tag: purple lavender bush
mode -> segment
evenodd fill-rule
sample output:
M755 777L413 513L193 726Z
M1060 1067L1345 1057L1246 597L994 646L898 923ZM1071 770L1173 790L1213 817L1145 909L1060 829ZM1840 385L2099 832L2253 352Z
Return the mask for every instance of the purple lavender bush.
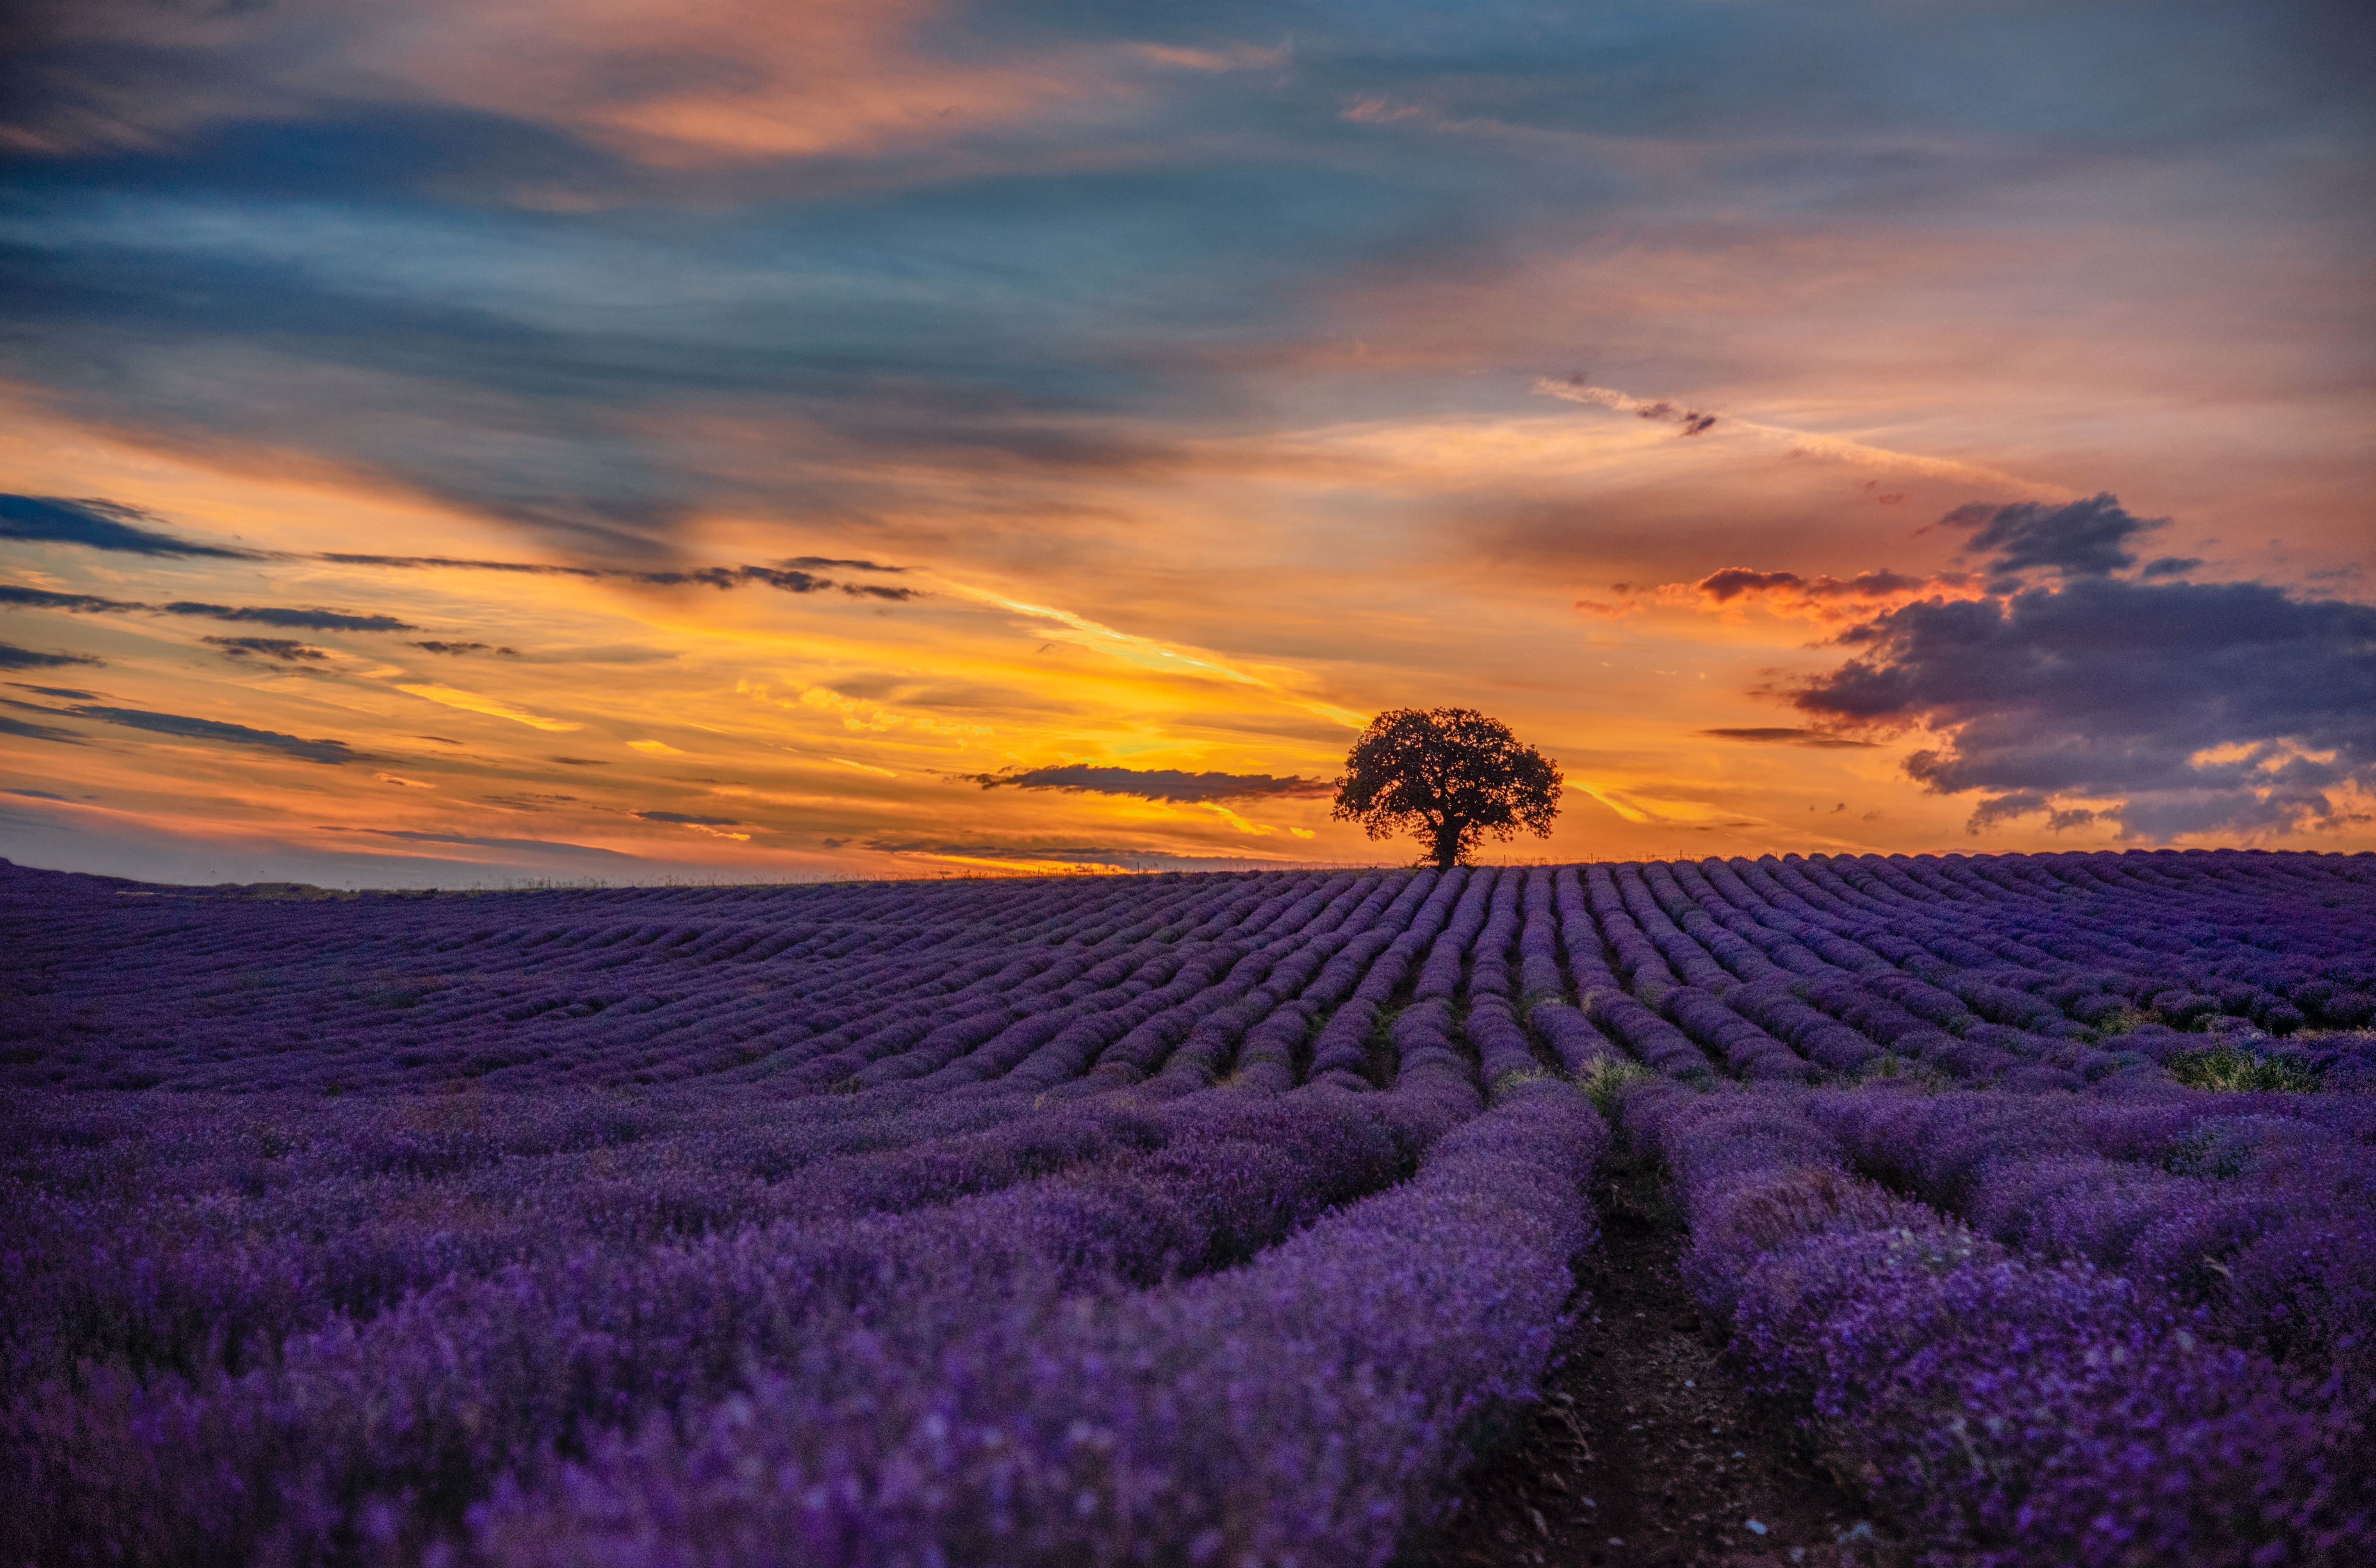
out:
M1733 1336L1739 1364L1938 1562L2374 1562L2362 1445L2376 1399L2376 856L2157 853L1844 858L826 886L315 897L160 887L0 866L0 944L12 957L0 1052L0 1561L76 1563L1384 1562L1410 1550L1538 1381L1577 1303L1572 1263L1594 1233L1586 1183L1607 1139L1582 1082L1667 1162L1692 1228L1686 1277Z

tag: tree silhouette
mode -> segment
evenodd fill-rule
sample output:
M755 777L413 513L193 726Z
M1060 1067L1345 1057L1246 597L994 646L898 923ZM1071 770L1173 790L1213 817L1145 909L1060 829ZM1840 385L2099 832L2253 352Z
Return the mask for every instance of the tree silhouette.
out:
M1428 845L1437 866L1447 869L1467 861L1486 834L1506 842L1521 826L1546 837L1559 809L1562 777L1555 763L1519 742L1505 725L1471 708L1441 708L1431 711L1397 709L1377 715L1348 755L1346 775L1336 780L1335 818L1359 822L1372 839L1408 832Z

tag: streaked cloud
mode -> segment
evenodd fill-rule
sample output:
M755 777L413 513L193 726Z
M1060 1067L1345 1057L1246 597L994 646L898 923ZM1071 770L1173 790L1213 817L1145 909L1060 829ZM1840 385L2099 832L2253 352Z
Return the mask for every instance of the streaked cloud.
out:
M460 709L503 719L545 731L572 731L584 728L582 723L539 715L501 699L437 683L397 683L396 689L423 699Z
M465 657L477 654L486 654L516 658L520 656L516 648L472 641L419 640L406 645L434 654L453 657Z
M249 636L232 637L208 636L201 641L217 647L227 657L235 659L255 657L290 664L324 662L330 657L325 650L291 639Z
M1870 749L1875 742L1826 731L1797 727L1736 727L1705 729L1694 732L1708 738L1752 743L1804 746L1821 749Z
M1241 775L1215 771L1193 773L1173 769L1144 769L1081 765L1060 765L968 776L985 789L1006 787L1027 790L1099 793L1170 802L1200 802L1258 798L1319 798L1333 794L1334 786L1326 780L1262 774Z
M141 525L158 520L137 508L101 499L24 495L0 493L0 539L75 544L99 550L158 557L256 559L256 552L198 544Z
M80 665L95 666L104 662L94 656L48 652L26 648L0 641L0 670L25 670L60 668Z
M82 703L65 710L71 715L179 740L203 741L277 752L310 762L336 765L361 759L361 755L345 742L335 739L309 739L223 720Z
M143 612L319 631L387 632L418 630L413 624L386 615L314 609L264 606L232 606L187 600L158 604L0 584L0 607L50 609L82 614Z

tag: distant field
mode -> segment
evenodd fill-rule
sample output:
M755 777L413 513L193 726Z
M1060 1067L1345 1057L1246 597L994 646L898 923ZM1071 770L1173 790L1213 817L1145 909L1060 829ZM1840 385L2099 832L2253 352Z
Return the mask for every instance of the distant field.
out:
M2376 1562L2376 856L2162 853L1824 858L1520 868L294 898L0 869L1 1563L1387 1563L1391 1562L2345 1564Z

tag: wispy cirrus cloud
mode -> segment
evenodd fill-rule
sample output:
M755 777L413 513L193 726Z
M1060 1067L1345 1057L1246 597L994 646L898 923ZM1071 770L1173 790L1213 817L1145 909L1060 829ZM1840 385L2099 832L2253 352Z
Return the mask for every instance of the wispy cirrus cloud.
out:
M1879 445L1688 407L1666 398L1643 398L1613 388L1586 385L1578 376L1563 380L1538 376L1532 385L1537 393L1570 402L1597 406L1653 422L1676 425L1681 437L1697 436L1719 426L1771 443L1784 443L1794 453L1870 469L1877 469L2020 491L2052 488L1985 465L1899 450Z
M579 722L554 719L536 713L505 700L434 683L398 683L395 688L411 695L461 710L499 718L542 731L558 732L574 731L585 727Z

